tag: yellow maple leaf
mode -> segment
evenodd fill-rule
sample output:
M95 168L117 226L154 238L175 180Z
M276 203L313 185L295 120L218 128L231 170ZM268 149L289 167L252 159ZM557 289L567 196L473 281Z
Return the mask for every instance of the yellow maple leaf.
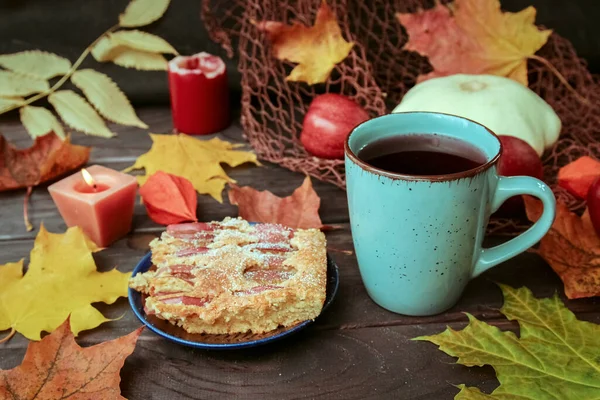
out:
M516 13L501 12L501 6L499 0L456 0L454 16L458 25L481 46L484 51L479 57L497 71L496 75L506 76L527 85L527 60L545 44L552 32L551 30L539 30L535 24L536 10L532 5Z
M334 14L324 0L317 12L314 26L308 27L297 22L290 26L277 21L263 21L256 24L258 29L266 32L268 37L272 44L274 56L281 60L287 60L298 64L286 79L290 81L301 81L310 84L322 83L326 81L335 65L342 61L347 57L353 46L354 42L347 42L342 36L341 30Z
M48 233L42 224L30 255L30 261L27 273L23 275L23 261L0 265L0 331L9 329L19 332L31 340L40 340L41 331L52 332L70 316L71 331L76 335L83 330L91 329L109 320L89 303L98 302L113 303L118 297L127 296L128 281L130 274L113 270L103 273L97 271L92 253L101 250L77 227L70 228L63 234Z
M460 73L475 74L490 74L508 77L527 86L527 60L531 58L540 59L534 54L545 44L552 32L551 30L539 30L535 23L536 10L533 6L516 13L502 12L499 0L456 0L448 6L439 3L433 8L413 13L398 13L397 18L407 30L409 39L405 46L406 50L416 51L428 57L434 71L418 78L421 80Z
M200 140L184 134L171 135L155 134L150 134L153 143L151 149L137 159L134 165L126 169L126 172L136 169L145 169L145 175L137 176L140 186L144 184L148 178L156 172L161 171L188 179L199 193L208 194L218 201L222 203L222 192L226 183L235 181L226 174L220 164L221 162L233 167L249 162L260 165L255 154L247 151L237 150L243 144L235 144L215 138L208 140Z

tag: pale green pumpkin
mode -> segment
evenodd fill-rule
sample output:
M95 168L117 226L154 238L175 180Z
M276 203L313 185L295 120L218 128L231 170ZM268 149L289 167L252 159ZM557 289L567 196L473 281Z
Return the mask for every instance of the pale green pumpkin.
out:
M431 79L418 84L408 91L400 103L392 112L424 111L439 112L461 116L478 122L499 135L507 135L517 137L531 145L540 156L557 141L561 128L561 121L550 105L534 92L516 81L507 78L491 75L474 75L458 74L445 77Z

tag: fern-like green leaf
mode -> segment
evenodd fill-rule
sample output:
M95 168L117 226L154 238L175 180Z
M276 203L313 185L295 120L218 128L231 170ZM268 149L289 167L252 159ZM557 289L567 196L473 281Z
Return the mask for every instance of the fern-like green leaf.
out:
M91 52L92 56L99 62L104 62L111 61L115 55L118 50L119 46L110 36L104 36L92 47Z
M178 54L178 52L165 40L158 36L145 32L137 30L127 30L125 31L119 31L114 33L109 36L116 44L145 52L156 53Z
M25 106L19 109L22 123L32 138L44 135L52 131L63 140L65 137L65 133L61 124L52 112L43 107L29 106Z
M160 54L142 51L127 47L116 42L112 36L102 38L92 49L92 54L95 59L100 62L106 62L110 61L120 66L128 68L134 68L140 70L167 70L167 60Z
M0 113L12 107L22 103L25 100L21 97L0 97Z
M48 82L44 80L6 70L0 70L0 96L5 97L15 97L26 96L48 90L49 86Z
M166 11L171 0L132 0L128 5L124 13L119 16L119 24L123 27L137 27L147 25L159 19Z
M32 50L9 54L0 55L0 64L3 68L27 75L47 80L58 75L63 75L70 71L71 66L71 62L67 59L52 53L38 50Z
M51 94L48 98L48 100L65 123L73 128L83 132L87 134L105 137L112 137L114 134L109 130L100 116L96 112L92 106L83 98L73 91L69 90L62 90Z
M117 55L111 61L117 65L128 68L133 68L139 70L148 70L150 71L167 70L167 61L161 54L150 53L132 49L126 49Z
M74 85L78 87L84 93L88 100L104 118L123 125L136 126L142 128L149 128L146 124L139 119L129 101L125 95L111 78L104 74L90 69L78 70L72 75L71 79Z

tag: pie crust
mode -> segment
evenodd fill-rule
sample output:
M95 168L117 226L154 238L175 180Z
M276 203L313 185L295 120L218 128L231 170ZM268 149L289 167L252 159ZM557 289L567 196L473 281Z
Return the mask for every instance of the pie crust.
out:
M263 333L276 329L281 326L286 327L317 317L320 313L325 299L327 262L325 236L317 229L295 230L274 224L260 224L252 225L240 218L227 218L221 222L197 223L170 225L160 238L151 241L152 261L156 268L132 277L129 283L130 287L145 294L145 311L181 327L190 333L224 334L252 332Z

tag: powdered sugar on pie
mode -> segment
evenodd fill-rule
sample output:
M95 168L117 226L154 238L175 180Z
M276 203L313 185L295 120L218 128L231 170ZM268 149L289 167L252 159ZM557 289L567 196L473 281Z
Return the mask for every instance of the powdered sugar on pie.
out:
M252 225L240 218L227 218L220 222L181 224L168 226L162 237L151 242L152 260L157 269L137 275L130 280L129 286L145 294L145 312L167 320L191 333L223 334L252 332L264 333L282 326L286 327L317 317L321 311L325 299L327 262L325 237L318 229L294 230L277 224L262 224Z

